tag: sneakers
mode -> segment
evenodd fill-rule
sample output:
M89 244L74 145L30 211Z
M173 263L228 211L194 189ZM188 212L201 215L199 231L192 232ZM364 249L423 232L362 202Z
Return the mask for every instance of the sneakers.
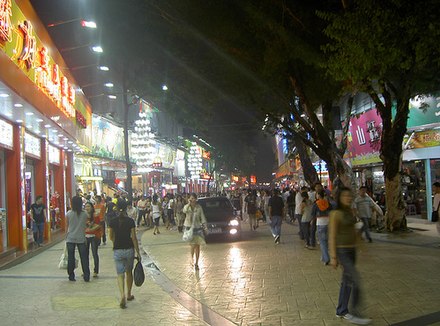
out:
M366 325L370 324L372 320L371 319L358 317L348 313L344 315L340 315L336 314L336 317L345 319L346 320L353 324L360 325Z
M274 244L279 244L280 242L280 237L278 234L275 238L274 242L276 243Z

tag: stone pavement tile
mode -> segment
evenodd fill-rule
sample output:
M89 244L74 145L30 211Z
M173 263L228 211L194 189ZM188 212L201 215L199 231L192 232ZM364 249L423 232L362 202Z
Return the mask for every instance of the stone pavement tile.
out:
M189 263L188 247L172 234L162 239L152 238L146 248L157 260L158 265L166 269L166 273L181 289L187 289L193 297L200 298L218 312L242 325L258 324L309 325L343 325L348 323L333 317L338 294L341 275L341 269L334 270L319 263L320 251L304 249L296 234L297 226L283 226L283 238L281 246L274 246L267 227L263 225L250 239L234 243L210 243L202 249L200 279L195 281L190 272L185 273L179 270ZM371 244L362 243L358 257L358 267L362 276L365 299L365 310L368 315L374 318L373 325L387 325L386 316L390 318L399 310L404 311L408 308L408 316L415 317L431 311L428 298L436 297L434 291L438 277L430 282L428 275L435 275L439 268L438 253L435 249L415 247L376 241ZM283 309L272 311L266 305L269 301L287 308L283 314ZM415 304L409 299L399 300L402 296L411 296L417 299ZM191 285L194 281L202 282L203 286L196 287ZM266 318L267 314L275 313L276 319ZM261 309L261 314L257 319L255 311ZM298 319L301 315L310 319ZM409 236L400 238L407 240ZM228 302L228 306L221 302Z
M147 320L150 325L168 325L173 326L202 325L206 324L173 299L166 293L147 276L142 287L133 287L133 293L136 299L128 304L128 308L124 310L119 308L119 293L117 286L111 246L101 246L99 251L100 257L100 277L88 283L82 282L80 268L76 270L77 282L68 282L66 271L57 269L58 261L63 249L63 243L48 249L40 254L21 264L0 272L0 313L2 326L38 325L145 325Z

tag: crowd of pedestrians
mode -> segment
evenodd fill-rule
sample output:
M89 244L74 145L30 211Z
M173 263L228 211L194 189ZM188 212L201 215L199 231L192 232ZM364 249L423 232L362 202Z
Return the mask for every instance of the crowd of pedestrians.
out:
M299 227L298 234L306 249L314 250L319 245L322 265L342 266L343 272L336 315L357 324L366 324L371 321L362 317L357 309L361 298L360 277L355 265L356 259L356 243L361 236L365 234L365 240L371 243L372 239L369 230L373 214L383 215L382 210L367 193L364 186L359 187L357 197L349 188L340 188L335 197L328 190L318 183L311 188L304 186L281 190L277 189L242 189L216 195L228 197L243 221L248 222L250 231L255 232L261 222L268 223L276 245L281 243L282 222L297 223ZM143 195L135 196L133 202L127 200L124 195L117 193L113 196L75 196L72 200L71 210L66 214L68 225L66 244L68 256L67 272L70 281L75 281L75 250L78 249L84 281L90 282L89 254L90 250L93 258L93 277L99 277L99 247L106 244L107 236L112 240L119 289L121 297L120 307L125 309L127 301L133 300L132 288L133 278L132 272L135 255L140 256L136 233L137 228L151 229L153 236L160 235L160 225L171 231L181 233L191 228L194 234L189 242L192 264L195 270L199 270L200 246L206 244L205 239L207 221L202 208L197 202L197 194L167 194L162 197L157 194L149 197ZM440 201L440 184L434 183L433 188L435 194L433 206L438 209ZM37 200L31 216L38 222L38 214L44 215L41 203ZM36 226L37 240L39 230Z

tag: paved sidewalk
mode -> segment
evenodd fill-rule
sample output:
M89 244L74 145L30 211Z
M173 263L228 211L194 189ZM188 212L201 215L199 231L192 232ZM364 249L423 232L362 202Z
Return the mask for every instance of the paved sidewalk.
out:
M8 269L0 271L0 313L2 326L41 325L162 325L170 326L191 325L207 325L191 313L155 284L147 272L145 282L140 288L133 286L134 301L128 303L128 309L119 309L119 295L111 245L101 246L99 250L100 260L100 273L98 278L92 278L88 284L81 279L81 267L75 270L77 282L68 282L66 270L59 270L57 266L62 253L64 243L60 243L48 249L23 263ZM91 270L94 264L91 258Z
M77 282L68 282L66 271L56 268L63 249L63 242L51 247L23 263L0 272L0 307L1 325L186 325L287 325L348 325L348 322L335 318L335 311L341 272L321 264L319 250L306 250L298 238L296 225L283 224L283 233L280 246L274 244L267 225L262 224L256 232L246 231L249 226L243 225L245 232L242 241L210 243L202 249L199 273L190 265L189 246L181 241L181 233L163 230L160 235L153 236L151 229L142 233L142 246L151 257L143 257L147 279L141 288L134 287L135 300L124 310L120 309L111 245L100 247L101 268L99 278L88 283L82 282L80 268L76 270ZM373 244L363 243L360 248L358 266L362 276L365 296L364 313L373 319L372 325L388 325L401 322L416 326L440 324L440 293L439 289L440 273L440 250L437 246L439 241L434 224L420 224L430 230L396 234L373 233Z
M244 241L232 243L211 243L204 247L201 255L200 272L195 272L190 264L189 246L182 242L179 234L170 231L154 236L148 231L143 234L142 239L145 249L161 270L180 288L200 302L239 325L342 325L348 323L335 317L335 306L337 302L341 271L321 264L319 250L306 250L297 235L297 225L283 224L282 244L278 246L274 244L267 225L263 225L254 233L249 232ZM424 236L421 230L408 233L396 234L373 234L374 243L363 243L359 249L358 266L362 277L365 296L364 305L365 316L373 318L373 325L388 325L439 312L440 293L439 289L440 273L440 248L435 247L439 239L435 237ZM440 317L437 313L434 317L440 326ZM417 319L412 325L425 325Z

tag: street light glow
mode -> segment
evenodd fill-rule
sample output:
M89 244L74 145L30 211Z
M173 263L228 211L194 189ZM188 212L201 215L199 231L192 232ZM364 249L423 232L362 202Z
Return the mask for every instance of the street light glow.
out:
M98 69L102 71L109 71L109 67L105 66L99 66Z
M97 26L96 23L92 21L88 21L82 20L81 22L81 26L83 27L90 28L94 29L98 27Z
M101 46L93 46L92 49L94 52L101 53L103 52L103 50Z
M108 95L108 98L111 99L115 99L118 97L114 95Z
M163 85L162 88L162 90L167 91L165 90L169 90L168 89L167 85Z
M114 85L114 84L110 82L104 84L105 86L110 88L115 86Z

